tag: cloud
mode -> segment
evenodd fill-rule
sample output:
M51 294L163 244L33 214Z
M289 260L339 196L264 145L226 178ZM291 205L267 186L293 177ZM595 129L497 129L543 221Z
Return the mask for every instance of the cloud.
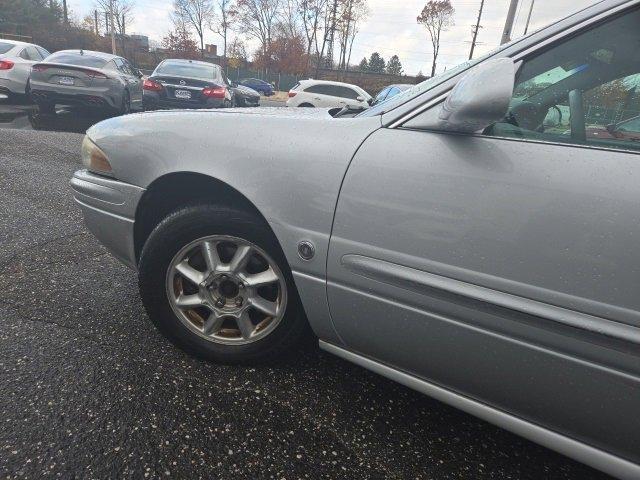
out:
M354 45L351 62L357 64L361 59L377 50L386 60L395 54L399 55L406 73L415 74L419 71L429 73L431 69L431 46L425 29L415 21L427 0L368 0L370 16L362 25ZM471 29L477 20L480 0L451 0L455 10L455 23L443 35L438 63L438 71L455 66L468 58L472 36ZM157 41L161 40L171 27L170 13L172 9L172 0L132 0L135 6L133 23L129 32L144 34ZM486 0L477 45L474 56L479 56L498 47L509 5L509 0ZM595 0L534 0L535 4L530 27L530 31L555 21L575 11L595 3ZM520 0L513 35L522 35L531 0ZM81 17L94 10L93 0L69 0L71 8ZM206 43L220 43L220 38L208 31L204 37Z

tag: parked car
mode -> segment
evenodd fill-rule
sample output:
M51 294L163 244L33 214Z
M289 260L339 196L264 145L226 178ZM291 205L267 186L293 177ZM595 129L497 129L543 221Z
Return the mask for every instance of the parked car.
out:
M234 102L234 95L233 90L225 78L221 66L203 61L175 59L167 59L160 63L149 78L144 80L144 105L147 110L174 108L186 108L191 109L232 107Z
M355 85L339 82L315 80L302 80L289 91L289 98L287 102L287 107L318 107L327 108L348 107L352 109L364 109L369 107L372 100L371 96L363 89Z
M18 96L16 95L28 96L30 90L29 77L32 65L50 55L48 51L38 45L16 41L0 39L0 95L7 96Z
M124 58L106 53L81 49L59 51L47 57L41 62L33 65L30 78L31 95L42 113L54 113L56 105L62 104L122 114L142 109L142 74Z
M235 105L242 107L256 107L260 105L260 94L256 91L251 88L236 83L232 83L231 87L234 93Z
M587 126L586 132L587 138L591 137L595 137L603 139L617 139L640 142L640 116L637 116L618 123L611 124L604 126L597 125Z
M267 97L275 94L275 91L273 85L265 81L259 79L251 78L247 78L249 79L244 79L239 82L239 86L240 85L251 88L252 89Z
M376 95L373 100L371 104L372 106L377 105L413 87L415 85L407 84L398 84L396 85L391 85L385 88Z
M605 0L476 60L461 65L350 119L342 111L278 109L265 113L161 112L104 121L89 130L82 147L85 170L77 171L71 183L89 229L122 261L138 271L141 298L152 322L173 342L200 358L227 363L262 363L291 352L310 326L323 349L622 479L640 479L640 260L640 143L622 138L602 139L586 138L585 92L593 105L614 100L588 93L614 82L632 106L637 100L635 84L640 68L640 44L640 0ZM559 104L571 105L571 135L544 130L544 118ZM240 132L261 132L249 142Z

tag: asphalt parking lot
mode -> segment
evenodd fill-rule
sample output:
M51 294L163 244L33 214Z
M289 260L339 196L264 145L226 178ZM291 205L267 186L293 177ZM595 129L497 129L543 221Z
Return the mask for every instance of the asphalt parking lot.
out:
M3 128L0 132L0 388L0 478L175 478L484 479L599 479L607 477L584 466L311 347L300 353L297 360L272 367L253 368L223 367L194 360L170 345L150 326L138 297L135 273L122 266L103 249L83 227L81 216L71 197L67 182L79 163L80 134Z

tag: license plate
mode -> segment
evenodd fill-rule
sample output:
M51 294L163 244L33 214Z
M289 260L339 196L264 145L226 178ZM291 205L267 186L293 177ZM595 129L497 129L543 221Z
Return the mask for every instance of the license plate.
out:
M59 84L64 85L74 85L75 81L73 77L61 76L63 77L59 77L58 82Z
M191 92L187 90L175 90L175 97L181 99L190 99L191 97Z

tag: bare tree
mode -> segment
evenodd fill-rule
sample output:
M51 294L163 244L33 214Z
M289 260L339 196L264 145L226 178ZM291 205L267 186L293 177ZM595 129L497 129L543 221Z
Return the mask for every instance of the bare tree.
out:
M97 10L103 11L106 17L104 21L105 32L111 32L110 18L109 16L111 5L113 5L113 13L114 29L116 34L119 38L120 46L122 55L127 56L126 48L125 35L127 31L127 27L133 23L133 14L134 4L133 0L96 0L95 6Z
M264 59L268 58L269 49L273 39L282 3L282 0L238 0L237 6L238 14L238 22L244 33L251 37L255 38L260 44L260 50Z
M342 0L339 13L338 22L340 49L339 67L347 71L350 60L353 44L359 31L360 23L367 17L369 12L367 4L367 0Z
M455 11L451 4L450 0L430 0L425 6L421 13L417 18L417 22L423 25L427 30L432 44L433 54L433 58L431 74L432 78L435 75L440 47L441 33L453 24L453 18Z
M280 36L289 39L299 38L299 37L303 36L303 30L302 19L299 13L298 4L299 0L282 0L282 3L278 17L278 32Z
M315 51L318 62L320 58L318 44L319 33L322 29L324 22L324 17L328 0L297 0L298 8L298 13L301 19L303 32L306 39L307 69L309 69L312 50L315 46Z
M220 36L223 41L223 56L226 62L228 54L228 36L235 22L237 14L236 7L234 0L215 0L214 7L214 13L209 24L209 29Z
M187 26L194 29L200 41L200 50L202 56L204 51L204 29L212 20L214 10L211 0L174 0L174 15L181 18Z

